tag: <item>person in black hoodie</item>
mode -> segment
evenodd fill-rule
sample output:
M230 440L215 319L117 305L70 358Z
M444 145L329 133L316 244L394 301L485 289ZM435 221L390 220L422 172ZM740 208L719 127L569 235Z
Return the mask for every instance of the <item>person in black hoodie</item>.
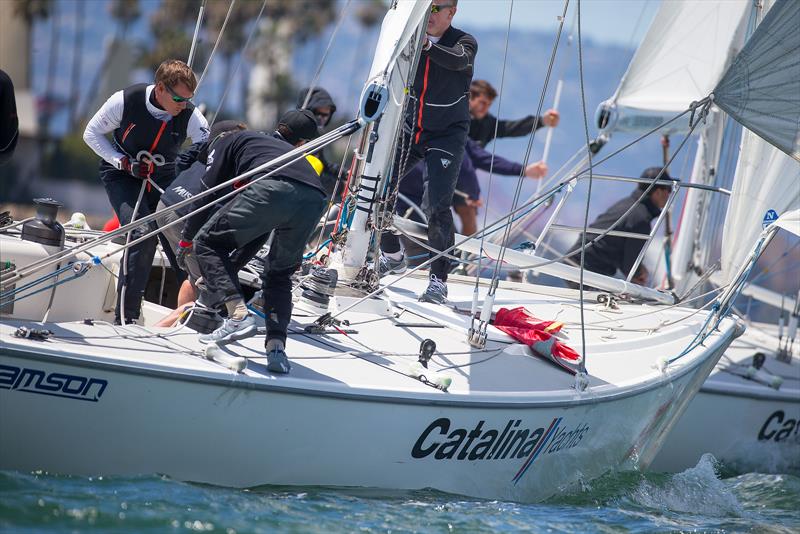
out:
M324 209L326 197L317 172L309 161L303 158L250 185L205 222L203 211L188 219L182 233L181 249L193 247L209 294L217 296L220 302L228 309L228 317L220 328L200 338L200 342L222 344L255 335L256 324L246 307L231 256L234 251L248 247L255 241L265 240L274 229L275 234L262 280L265 319L267 328L266 348L269 371L288 374L290 366L284 350L288 326L291 316L291 274L301 265L304 248ZM211 147L208 157L208 170L204 178L205 184L217 184L267 163L318 136L318 128L313 114L307 110L292 110L282 116L275 135L246 131L226 135ZM197 208L211 200L206 196L198 200Z
M324 88L318 87L306 88L300 91L297 101L297 109L308 109L313 113L321 133L330 123L337 109L335 103L330 95ZM340 164L331 161L327 155L325 150L321 150L316 154L318 158L323 164L323 171L320 178L325 189L329 197L334 194L340 170Z
M412 137L409 153L399 150L394 165L393 180L401 179L400 170L410 171L418 161L425 161L423 207L428 219L428 242L436 250L446 250L454 244L454 224L451 210L453 196L464 152L469 125L468 97L478 45L473 36L452 26L451 22L457 10L457 0L434 0L432 5L413 88L412 100L407 107L406 130ZM382 254L379 259L378 271L380 275L403 272L407 266L398 236L385 231L381 239ZM442 257L431 263L429 285L420 300L437 303L445 303L447 296L446 280L450 266L449 258Z
M19 131L18 130L18 120L13 83L5 71L0 70L0 164L5 163L11 159L17 144Z

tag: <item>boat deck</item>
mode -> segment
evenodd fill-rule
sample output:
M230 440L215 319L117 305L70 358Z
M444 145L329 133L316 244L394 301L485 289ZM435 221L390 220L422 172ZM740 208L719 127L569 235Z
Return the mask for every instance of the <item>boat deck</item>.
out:
M296 306L286 348L293 366L290 375L274 375L266 370L263 330L258 336L223 346L227 353L248 358L247 368L239 374L202 356L205 347L189 327L159 328L133 325L121 327L98 321L88 325L81 321L46 324L54 334L47 342L15 338L12 333L21 325L37 327L29 321L3 321L0 325L0 338L6 351L34 352L45 358L69 358L90 366L129 366L142 372L176 374L196 379L234 381L245 387L287 387L320 392L429 400L458 398L472 402L564 402L575 398L575 378L491 326L486 347L478 350L467 343L473 282L455 277L449 282L450 300L448 307L418 302L417 296L427 281L413 276L401 280L382 295L359 304L339 317L349 323L314 334L304 330L319 317ZM589 292L584 310L587 364L591 395L602 395L605 390L619 392L661 380L664 359L679 356L700 329L706 317L705 312L654 305L619 304L618 310L605 307ZM505 283L498 290L494 309L523 305L540 319L562 321L565 325L557 339L582 353L580 314L574 290ZM430 362L427 379L443 375L453 380L446 393L410 375L423 339L434 339L437 351ZM355 297L336 296L331 311L344 309L357 301ZM675 372L694 361L692 352L669 366L668 372ZM717 332L706 343L706 347L725 337Z

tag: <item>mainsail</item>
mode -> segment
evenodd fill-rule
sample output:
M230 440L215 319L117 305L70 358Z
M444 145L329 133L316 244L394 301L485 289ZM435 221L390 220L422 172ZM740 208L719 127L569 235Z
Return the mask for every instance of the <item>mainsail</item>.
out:
M634 56L615 94L611 100L615 108L609 128L615 131L643 131L653 128L686 110L693 101L698 101L707 96L720 78L732 56L743 42L745 16L749 11L752 0L675 0L662 3L646 35ZM675 122L661 133L677 133L686 131L687 121Z
M796 0L781 0L773 6L714 90L715 103L736 120L795 159L800 162L800 3Z

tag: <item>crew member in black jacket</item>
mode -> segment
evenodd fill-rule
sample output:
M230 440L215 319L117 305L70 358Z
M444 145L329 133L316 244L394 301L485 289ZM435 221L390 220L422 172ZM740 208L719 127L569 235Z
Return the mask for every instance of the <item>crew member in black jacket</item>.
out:
M450 25L457 8L457 0L434 0L415 78L412 100L407 108L406 127L412 138L409 153L398 150L392 177L397 180L400 169L411 170L418 161L424 160L425 188L422 207L428 220L428 244L440 252L454 245L454 225L451 210L453 197L469 128L469 90L478 46L474 37ZM381 238L382 252L378 268L379 274L402 273L407 266L398 236L386 231ZM450 259L443 257L431 263L429 285L420 300L443 304L447 297L446 279L450 268Z
M617 231L644 234L650 233L652 220L659 216L669 197L672 188L667 185L656 184L640 202L639 199L650 184L642 182L629 196L617 201L588 226L595 229L607 229L633 206L633 210L613 229ZM620 270L626 277L644 247L644 240L631 237L605 236L587 248L584 254L584 266L587 270L613 277ZM649 274L644 265L640 265L631 281L640 285L647 284ZM641 177L652 181L662 171L661 167L650 167L642 173ZM598 233L586 233L586 243L597 237ZM581 248L582 239L580 236L571 251ZM673 180L665 170L659 180ZM577 284L569 282L569 287L578 288ZM577 255L572 259L579 260Z
M469 132L469 138L479 143L482 148L495 138L527 136L532 133L534 128L538 129L544 126L557 127L560 117L558 111L553 109L547 110L543 116L529 115L517 120L499 120L488 111L497 95L496 89L486 80L473 80L470 86L470 92L469 109L471 118Z
M211 304L225 303L229 315L221 327L210 334L200 337L201 342L222 344L254 335L256 331L255 322L246 307L231 256L234 251L248 248L254 241L263 240L275 229L275 233L262 281L265 319L267 328L266 347L269 371L288 374L290 366L284 350L288 326L291 316L291 276L301 263L305 244L313 231L324 209L326 196L317 172L307 159L301 159L250 185L203 224L203 211L189 218L183 230L182 249L192 246L210 295L218 296L219 301ZM203 181L207 184L216 184L249 171L286 153L319 135L313 113L307 110L291 110L281 118L276 135L247 131L230 134L218 140L208 154L208 170ZM197 200L196 208L209 200L207 196Z
M0 70L0 164L4 164L10 160L16 147L19 135L18 126L18 120L13 83L5 71Z

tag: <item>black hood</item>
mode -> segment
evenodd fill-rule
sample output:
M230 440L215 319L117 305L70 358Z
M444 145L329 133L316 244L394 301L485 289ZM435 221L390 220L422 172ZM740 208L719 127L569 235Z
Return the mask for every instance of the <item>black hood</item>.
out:
M324 89L316 86L312 91L309 101L306 108L312 110L329 105L331 109L331 115L322 126L327 126L330 122L336 110L336 106L330 94ZM300 93L296 104L298 109L302 107L309 89L305 88Z

